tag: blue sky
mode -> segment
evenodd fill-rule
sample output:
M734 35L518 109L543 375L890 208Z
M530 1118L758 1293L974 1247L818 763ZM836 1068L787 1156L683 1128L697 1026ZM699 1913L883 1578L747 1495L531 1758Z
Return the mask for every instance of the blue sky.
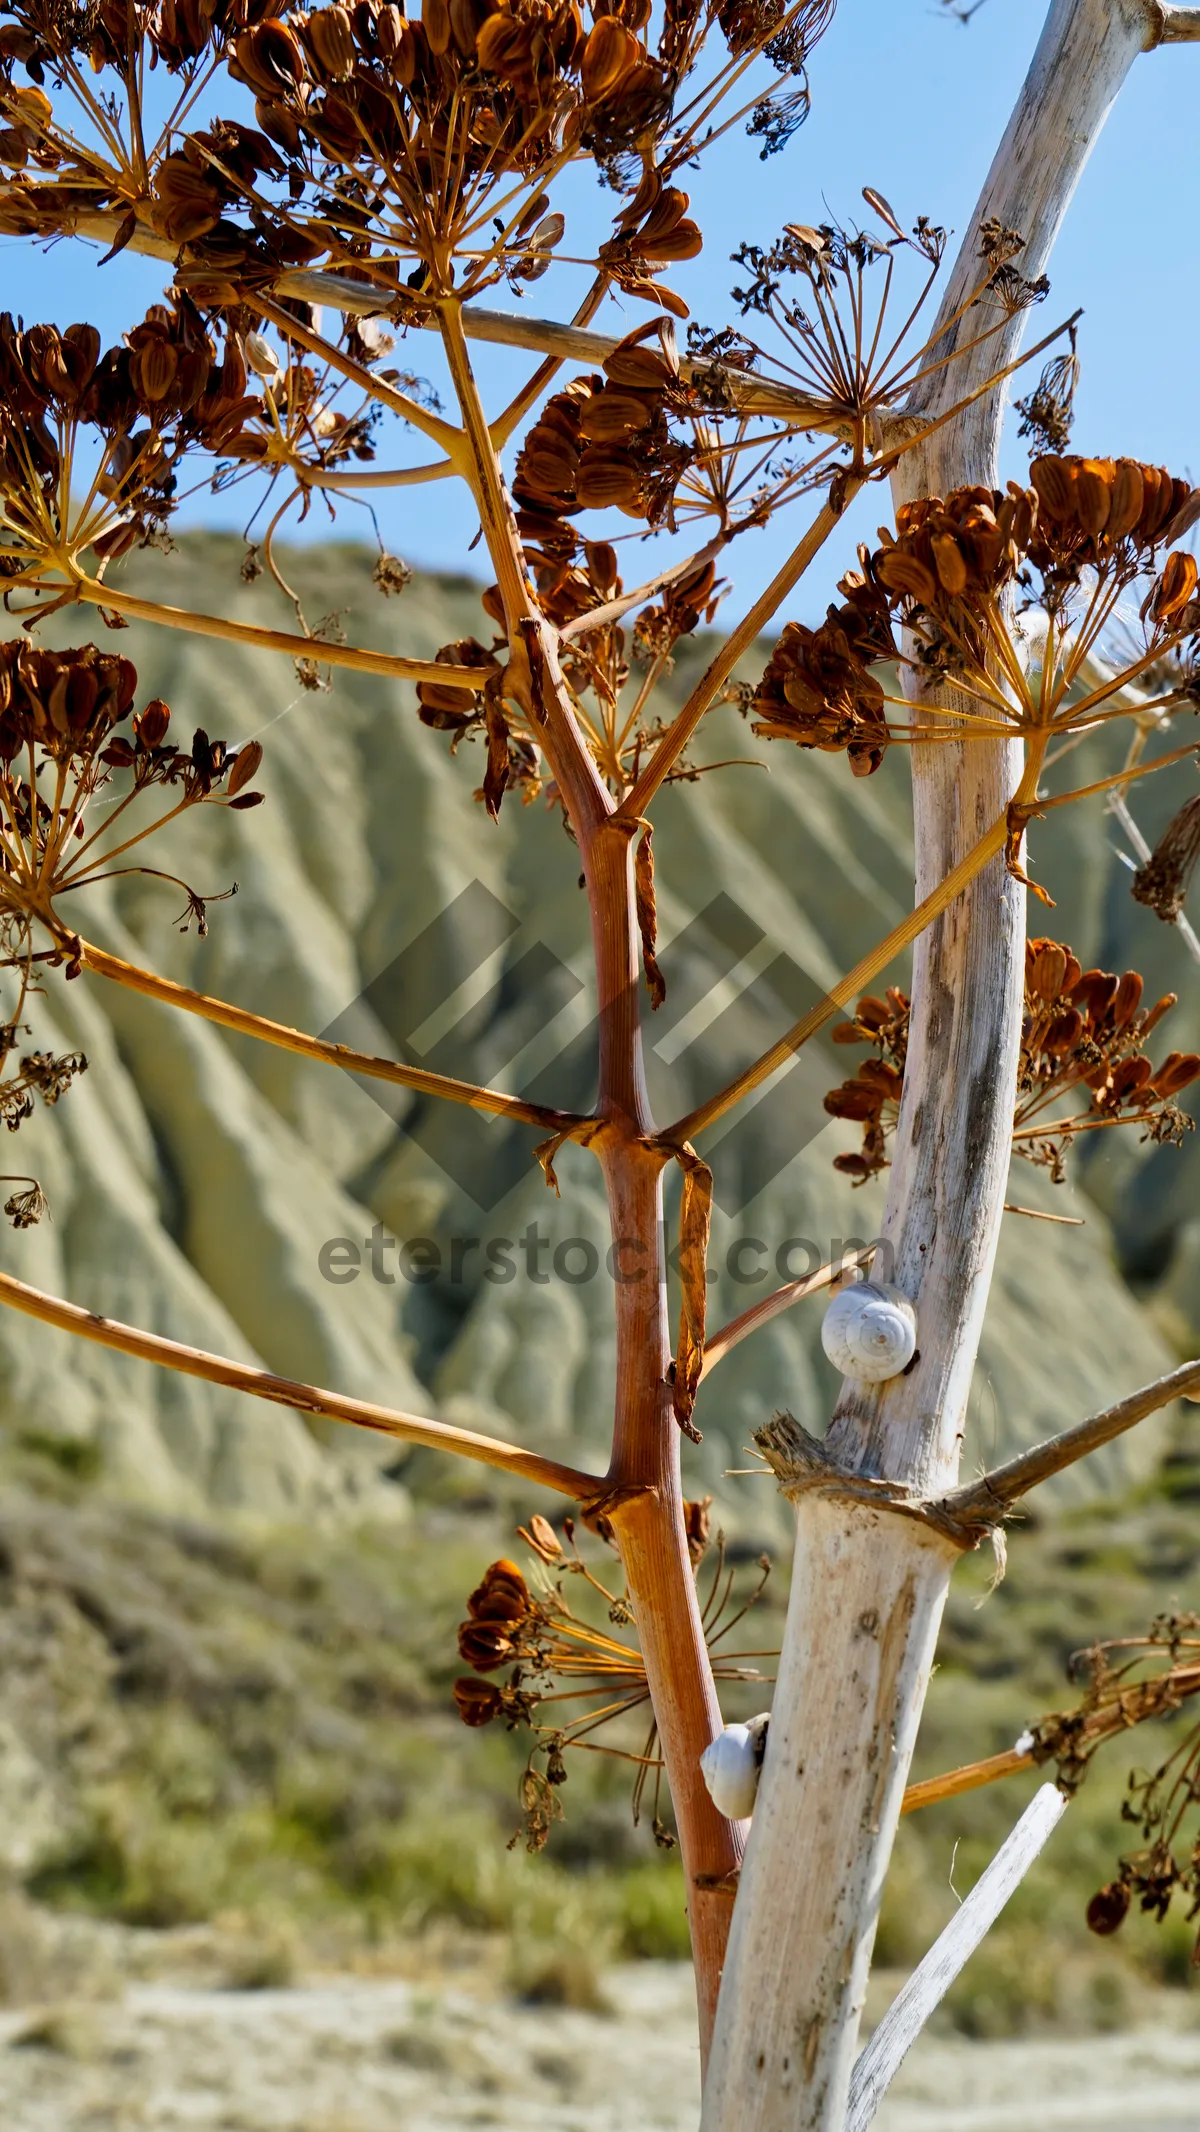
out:
M740 133L723 143L692 183L693 204L707 235L703 257L669 274L700 320L715 325L731 319L729 254L742 239L768 243L785 220L854 219L864 183L881 189L906 223L923 212L954 230L968 218L1040 31L1047 0L988 0L965 28L933 0L844 0L811 62L812 114L787 151L765 163ZM1034 317L1041 330L1083 304L1075 446L1086 451L1131 454L1200 476L1189 380L1196 376L1200 310L1194 231L1196 109L1200 98L1200 46L1170 48L1139 58L1086 171L1051 267L1052 297ZM161 269L127 254L100 272L87 248L62 245L44 253L19 240L2 240L3 303L27 319L91 317L112 338L160 292ZM449 483L377 497L385 543L418 567L471 569L468 546L477 528L466 497ZM796 541L803 504L737 545L738 582L722 613L732 620ZM821 610L854 545L886 512L886 498L878 491L864 499L796 596L795 611L810 618ZM581 171L567 189L568 237L613 205ZM239 500L207 497L190 501L179 522L237 525ZM487 351L488 385L498 404L526 366L507 351ZM530 310L546 307L547 290L564 309L571 292L554 275L528 293ZM430 340L414 334L402 358L437 378ZM347 510L337 530L368 533L366 520ZM314 513L306 535L326 538L328 522ZM628 326L648 315L639 304L624 314ZM599 322L621 330L615 310Z

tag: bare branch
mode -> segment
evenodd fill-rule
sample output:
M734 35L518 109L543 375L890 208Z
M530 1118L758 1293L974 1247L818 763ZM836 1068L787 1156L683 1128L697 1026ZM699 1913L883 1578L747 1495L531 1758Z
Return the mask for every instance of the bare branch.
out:
M523 349L555 358L599 367L618 345L618 338L569 324L467 305L462 310L463 328L468 340ZM721 372L740 413L785 416L796 428L817 430L849 441L853 435L853 423L830 417L828 404L785 384L731 369ZM329 271L295 269L280 274L273 284L275 296L333 308L349 316L384 316L392 299L386 291ZM115 211L78 212L74 219L74 234L111 245L123 218ZM128 249L174 264L179 248L141 223L128 241ZM679 367L687 379L695 366L711 373L714 366L706 361L695 365L683 355ZM412 324L428 330L439 330L433 314L413 317Z
M773 1046L724 1089L668 1128L665 1138L689 1139L719 1118L779 1069L840 1009L850 1004L870 981L958 897L1004 845L1007 829L1007 811L932 893L867 953L834 987Z
M1200 7L1169 4L1169 0L1147 0L1153 36L1153 45L1200 41Z
M640 818L741 658L806 571L863 482L847 478L838 509L826 500L791 556L717 652L618 811L619 818L630 822Z
M435 682L441 686L479 691L493 669L481 666L472 668L366 650L292 633L277 631L142 599L83 575L74 582L73 593L80 600L133 618L184 631L284 653L321 664L404 679Z
M429 1448L442 1449L513 1474L575 1500L587 1501L603 1489L601 1480L506 1442L439 1422L360 1401L225 1358L111 1320L43 1292L5 1274L0 1274L0 1301L26 1315L102 1346L305 1413L322 1416Z
M1180 1397L1200 1393L1200 1360L1192 1360L1074 1427L1014 1457L978 1481L951 1492L936 1506L938 1511L964 1526L977 1525L982 1534L1001 1522L1016 1501L1028 1491L1136 1425L1142 1419Z
M808 1296L826 1288L842 1273L852 1267L867 1267L874 1254L873 1243L869 1248L823 1265L811 1275L787 1284L755 1303L706 1341L701 1372L701 1381L732 1348L758 1329Z
M77 947L84 968L172 1008L181 1008L218 1025L270 1043L288 1051L362 1075L463 1104L474 1109L567 1135L587 1121L574 1115L523 1101L504 1093L351 1049L310 1035L183 986L109 954L85 941Z
M1068 1799L1051 1783L1042 1786L952 1919L905 1984L858 2059L852 2077L845 2132L862 2132L873 2121L885 2092L917 2037L1030 1869L1067 1808Z
M984 1759L909 1785L905 1791L901 1807L902 1816L990 1784L1035 1765L1033 1752L1015 1747Z

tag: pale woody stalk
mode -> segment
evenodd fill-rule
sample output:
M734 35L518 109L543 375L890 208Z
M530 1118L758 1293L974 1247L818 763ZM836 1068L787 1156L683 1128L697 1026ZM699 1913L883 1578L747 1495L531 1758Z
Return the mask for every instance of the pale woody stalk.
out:
M734 1916L704 2105L703 2132L842 2132L879 1904L955 1550L912 1519L807 1492L798 1503L794 1582L764 1773ZM917 943L908 1067L883 1234L895 1252L895 1281L917 1305L920 1360L907 1376L881 1387L845 1387L827 1445L848 1467L935 1495L953 1484L1005 1197L1023 996L1024 890L996 859ZM1080 173L1130 66L1159 39L1160 11L1143 0L1055 0L1017 108L995 159L942 305L948 318L975 271L979 227L992 216L1025 237L1021 273L1041 273ZM1021 786L1022 750L1014 740L978 739L912 748L918 899L950 870ZM996 481L1002 395L982 397L898 466L895 500ZM965 382L940 375L929 386L933 407Z

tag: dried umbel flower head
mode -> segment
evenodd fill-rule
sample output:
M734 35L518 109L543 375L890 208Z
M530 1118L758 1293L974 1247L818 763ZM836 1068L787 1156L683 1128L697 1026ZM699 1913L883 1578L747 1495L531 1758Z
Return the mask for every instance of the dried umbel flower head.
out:
M51 952L75 957L74 932L57 911L60 897L109 877L109 853L124 871L139 871L134 849L183 808L211 801L241 812L258 806L264 795L250 788L264 758L257 740L235 751L197 728L187 749L168 742L170 710L159 698L147 703L122 733L133 710L138 676L130 661L90 645L66 652L49 651L22 638L0 643L0 804L7 827L0 858L0 963L28 973L39 927L49 936ZM91 816L95 797L120 773L129 773L129 789L121 802L119 827L105 836L118 814ZM143 806L136 814L125 812L159 787L172 794L165 811L148 820ZM204 924L206 899L181 882L188 913ZM49 764L55 774L38 778Z
M1176 922L1181 915L1190 882L1200 856L1200 795L1188 800L1167 826L1149 858L1135 874L1132 886L1133 897L1152 909L1166 922Z
M1029 437L1047 453L1065 453L1069 447L1075 393L1080 376L1080 364L1076 349L1076 330L1073 324L1070 328L1070 349L1068 353L1055 355L1046 365L1031 393L1013 404L1022 417L1018 433L1021 438Z
M1200 1828L1187 1826L1200 1798L1200 1726L1193 1721L1179 1731L1177 1720L1200 1693L1200 1615L1182 1613L1160 1615L1142 1635L1103 1642L1073 1655L1072 1673L1085 1679L1084 1697L1075 1709L1051 1714L1033 1726L1028 1736L1035 1761L1056 1763L1059 1788L1072 1795L1087 1776L1097 1751L1109 1740L1127 1742L1132 1729L1145 1722L1176 1721L1176 1735L1169 1752L1157 1768L1131 1770L1121 1810L1122 1821L1139 1829L1144 1847L1120 1857L1118 1874L1093 1895L1086 1911L1088 1928L1102 1937L1118 1932L1134 1905L1160 1923L1169 1915L1175 1896L1181 1896L1189 1923L1200 1917ZM1193 1948L1192 1962L1200 1966L1200 1937Z
M99 332L88 324L20 327L7 312L0 317L0 501L4 531L3 573L10 578L34 575L44 557L90 550L101 560L111 560L163 528L174 507L178 464L193 446L215 453L223 450L261 403L246 395L246 372L239 356L218 364L213 335L191 301L179 293L172 305L155 304L119 345L102 353ZM78 478L89 457L99 457L94 473Z
M519 455L514 482L519 530L537 559L567 561L576 553L577 535L564 521L584 510L613 508L655 527L667 516L676 486L694 456L694 449L671 431L668 417L689 408L689 394L681 383L672 343L645 346L645 332L631 334L605 362L604 373L581 376L546 402Z
M459 1626L459 1653L474 1671L454 1682L453 1697L463 1723L477 1729L495 1721L529 1730L533 1742L520 1785L525 1843L531 1851L541 1850L562 1807L553 1796L567 1779L566 1753L577 1744L634 1764L633 1813L637 1823L646 1781L654 1775L653 1824L656 1840L669 1847L673 1840L661 1824L658 1808L662 1769L654 1727L624 1744L621 1721L648 1704L649 1693L641 1650L609 1632L634 1625L628 1591L614 1589L594 1572L578 1549L574 1519L563 1520L563 1540L540 1514L517 1530L534 1553L533 1591L518 1565L505 1557L492 1563L468 1601L468 1619ZM726 1566L724 1536L717 1534L715 1571L701 1608L706 1636L713 1642L714 1671L718 1679L757 1680L762 1675L739 1662L742 1654L725 1650L724 1635L762 1595L771 1564L760 1557L758 1582L729 1615L735 1578ZM683 1505L690 1559L695 1574L709 1546L711 1499L706 1497ZM595 1505L584 1515L599 1531L612 1524ZM555 1723L551 1708L564 1699L577 1713ZM581 1593L578 1607L567 1598L568 1579ZM615 1725L618 1738L598 1737ZM503 1682L493 1677L511 1667Z
M1100 459L1046 454L1030 463L1030 482L1040 502L1038 538L1030 544L1031 557L1038 568L1065 573L1088 562L1097 568L1113 562L1129 570L1152 555L1160 544L1172 538L1172 523L1190 496L1190 484L1158 468L1129 459Z
M1174 1100L1200 1076L1200 1056L1170 1051L1157 1069L1145 1055L1145 1045L1156 1026L1177 1002L1170 993L1147 1010L1142 1007L1143 979L1133 970L1119 976L1096 969L1083 971L1070 949L1048 939L1031 940L1027 949L1026 991L1014 1150L1049 1170L1055 1181L1062 1181L1064 1152L1079 1134L1127 1123L1141 1124L1148 1138L1177 1143L1190 1124Z
M791 739L803 747L846 753L855 776L868 776L879 767L890 737L884 711L884 691L843 621L844 614L854 630L858 619L855 611L830 608L827 621L814 630L801 623L787 623L752 699L751 709L761 714L754 722L753 732L768 739Z
M34 1112L36 1096L49 1106L55 1105L66 1092L75 1078L88 1069L87 1056L79 1051L58 1055L43 1051L22 1055L17 1067L14 1048L17 1034L16 1017L1 1029L4 1077L0 1081L0 1120L9 1131L15 1131ZM10 1059L15 1070L9 1071Z
M874 560L874 578L893 596L918 608L934 610L958 601L967 609L995 598L1016 575L1034 532L1037 514L1037 497L1012 483L1005 494L974 485L955 490L946 498L921 498L898 509L895 539L888 537Z
M886 741L934 741L1022 733L1034 742L1041 762L1053 735L1089 733L1112 717L1167 712L1194 702L1194 657L1180 657L1180 645L1200 643L1200 576L1194 556L1170 545L1200 516L1200 494L1162 470L1131 461L1046 457L1033 461L1028 487L1010 481L1005 492L973 485L901 506L894 533L881 527L879 549L859 548L859 568L840 581L845 603L836 616L857 663L866 669L885 659L912 677L906 697L879 683L876 711ZM1130 587L1149 578L1141 609L1145 638L1117 661L1096 654ZM1020 838L1039 806L1030 803L1009 820L1008 864L1021 880ZM865 692L853 668L847 672L841 699L862 703ZM1130 777L1148 774L1170 756L1130 767ZM1024 617L1040 606L1045 618L1041 631ZM1053 798L1055 807L1096 787Z
M29 747L42 750L49 759L61 765L91 761L132 709L137 685L136 670L128 659L101 652L93 645L61 653L44 650L21 638L0 644L0 760L8 764Z
M1071 949L1049 939L1033 939L1027 945L1025 1010L1013 1138L1014 1152L1048 1170L1054 1182L1065 1181L1065 1154L1078 1135L1122 1124L1137 1124L1156 1142L1177 1144L1192 1124L1175 1099L1200 1078L1200 1055L1171 1051L1156 1068L1145 1055L1146 1041L1177 1000L1169 993L1148 1009L1142 1008L1143 979L1133 970L1119 977L1096 969L1084 971ZM898 1121L908 1038L908 999L894 987L883 1001L869 996L859 1001L854 1020L835 1026L832 1039L840 1044L869 1043L880 1053L824 1098L827 1112L863 1125L862 1150L836 1157L833 1166L861 1185L889 1164L888 1144Z

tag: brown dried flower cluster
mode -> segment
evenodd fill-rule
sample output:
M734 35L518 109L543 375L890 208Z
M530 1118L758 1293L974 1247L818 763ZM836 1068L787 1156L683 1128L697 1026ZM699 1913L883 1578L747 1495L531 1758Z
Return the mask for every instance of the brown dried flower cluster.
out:
M235 345L218 364L212 337L189 299L154 306L121 345L102 352L100 335L92 325L75 324L61 332L49 325L18 328L8 313L0 316L0 573L14 577L68 536L74 548L89 546L106 561L163 526L174 505L176 470L182 455L194 443L213 453L222 453L260 403L246 392L246 370ZM81 448L81 432L94 432L94 471ZM84 500L65 503L73 479Z
M1078 1135L1116 1125L1137 1124L1157 1143L1178 1144L1193 1122L1175 1100L1200 1078L1200 1055L1170 1051L1156 1069L1144 1054L1148 1038L1177 999L1169 993L1148 1009L1141 1008L1144 980L1132 970L1119 977L1094 968L1085 972L1071 950L1049 939L1036 939L1027 946L1025 1011L1014 1123L1013 1150L1064 1182L1066 1153ZM869 1043L879 1053L824 1099L830 1115L863 1124L863 1149L836 1157L833 1166L861 1185L888 1165L887 1143L896 1126L903 1083L908 1027L908 999L894 987L884 1001L868 996L859 1001L854 1019L834 1027L835 1043Z
M1167 826L1149 858L1135 875L1131 891L1135 899L1152 909L1165 922L1176 922L1182 912L1190 883L1200 856L1200 795L1188 800Z
M1073 585L1084 566L1099 570L1115 567L1132 575L1151 560L1160 546L1179 540L1196 514L1186 515L1192 485L1160 468L1131 460L1045 455L1031 462L1030 481L1040 503L1036 535L1029 543L1030 561L1052 583L1056 576Z
M756 735L770 739L790 739L803 747L846 753L855 776L868 776L878 769L890 738L883 687L869 667L882 654L876 625L864 619L862 609L849 602L840 609L829 607L826 621L814 630L801 623L786 623L751 702L751 709L762 714L752 726Z
M1063 1181L1065 1153L1078 1134L1123 1124L1137 1124L1156 1142L1178 1144L1192 1122L1174 1100L1200 1077L1200 1055L1170 1051L1156 1069L1144 1053L1151 1032L1177 1002L1172 993L1143 1010L1144 979L1132 970L1119 977L1094 968L1085 972L1069 948L1041 938L1027 944L1026 999L1014 1134L1014 1150ZM1065 1099L1070 1107L1065 1116L1059 1107Z
M1071 1671L1086 1678L1085 1696L1077 1709L1048 1716L1030 1729L1032 1754L1039 1763L1055 1762L1059 1787L1072 1794L1085 1779L1096 1751L1110 1739L1126 1739L1133 1726L1172 1719L1200 1693L1200 1615L1182 1614L1158 1616L1145 1635L1103 1642L1075 1655ZM1139 1829L1144 1847L1121 1857L1117 1877L1099 1890L1087 1906L1087 1926L1100 1937L1116 1933L1135 1904L1161 1924L1179 1895L1190 1923L1200 1917L1200 1825L1188 1835L1187 1824L1200 1800L1200 1724L1191 1724L1157 1768L1130 1771L1121 1819ZM1191 1960L1200 1967L1200 1933Z
M868 1043L880 1054L862 1063L854 1076L826 1095L823 1106L831 1116L863 1124L862 1150L835 1156L833 1167L861 1185L888 1165L887 1140L896 1127L906 1057L909 1022L909 999L899 988L889 987L884 1000L868 994L859 1000L853 1019L837 1024L831 1032L832 1041L841 1045Z
M1032 538L1037 514L1036 496L1012 483L1005 494L975 485L959 489L946 498L921 498L899 508L895 538L881 533L884 545L866 566L872 579L884 587L895 603L903 601L932 610L956 600L967 608L994 597L1015 577Z
M670 431L669 414L687 410L690 396L681 383L673 342L666 337L649 347L640 332L625 339L604 362L604 373L580 377L547 401L519 453L514 482L518 526L535 571L549 571L577 555L580 539L568 521L583 510L616 508L628 517L654 527L668 519L676 485L695 454Z
M88 1060L81 1051L58 1055L45 1052L32 1052L20 1056L18 1070L0 1081L0 1120L9 1131L15 1131L34 1112L36 1096L49 1106L55 1105L77 1076L87 1070ZM33 1226L44 1209L44 1201L39 1205L23 1194L19 1210L9 1206L5 1209L16 1227ZM3 1067L7 1065L17 1040L18 1028L10 1022L0 1032L3 1048Z
M134 718L129 736L117 730L132 713L138 677L130 661L89 647L53 653L16 638L0 645L0 966L18 972L18 1002L0 1032L0 1074L14 1059L34 963L67 960L69 976L78 970L76 937L57 906L62 896L122 872L143 870L127 856L166 822L190 806L211 800L240 811L260 804L262 793L249 789L264 756L256 740L233 752L198 729L185 750L167 742L170 711L155 698ZM54 1103L83 1063L76 1056L62 1062L40 1053L21 1058L19 1073L0 1081L0 1117L14 1129L31 1112L34 1092ZM130 830L126 811L153 787L168 792L167 808L157 819ZM119 771L128 773L128 787L96 828L89 819L88 808ZM180 881L186 900L186 918L205 928L206 899ZM39 772L50 765L53 771L41 787ZM40 926L49 945L36 945Z
M212 799L235 808L254 807L263 795L247 789L263 758L256 741L233 753L198 730L186 752L166 743L170 713L162 701L150 701L133 721L131 738L118 731L133 710L138 676L130 661L89 646L58 654L12 638L0 645L0 967L15 973L16 999L0 1024L0 1121L13 1131L32 1113L36 1096L52 1106L88 1063L81 1053L20 1052L24 1017L37 963L66 961L68 978L78 973L78 941L57 906L63 895L121 872L147 870L120 862L167 820L191 805ZM125 811L150 787L170 788L169 806L159 818L130 832ZM17 1227L31 1226L44 1210L45 1200L35 1179L23 1179L28 1189L12 1196L4 1209ZM89 805L119 770L129 772L128 789L95 828L88 818ZM187 918L205 926L205 900L183 882Z
M654 1775L652 1818L656 1840L668 1848L673 1842L657 1812L662 1768L653 1722L640 1752L596 1738L602 1729L648 1703L649 1694L641 1651L585 1619L566 1598L565 1579L579 1579L615 1627L632 1627L634 1618L626 1591L615 1591L593 1573L578 1548L575 1520L564 1519L562 1537L540 1513L517 1530L535 1558L540 1584L536 1596L518 1565L505 1557L491 1563L467 1603L468 1617L458 1629L459 1654L473 1672L454 1682L453 1695L461 1719L473 1729L501 1719L509 1728L528 1727L535 1739L520 1785L524 1839L529 1850L541 1850L562 1810L557 1792L568 1776L564 1754L578 1744L636 1765L632 1811L637 1822L647 1779ZM730 1614L734 1575L726 1566L723 1534L717 1536L715 1570L702 1609L706 1636L723 1647L714 1653L716 1678L732 1680L762 1679L740 1661L770 1654L725 1652L722 1639L760 1598L771 1567L765 1556L759 1562L759 1582ZM711 1497L683 1504L690 1560L695 1574L709 1549ZM542 1713L561 1699L600 1705L562 1723L546 1722ZM603 1536L612 1529L602 1510L585 1519ZM505 1683L490 1677L511 1666Z
M681 88L712 32L715 18L695 0L672 0L659 23L646 0L597 5L589 25L573 0L424 0L418 19L386 0L305 9L264 0L170 0L148 12L126 0L104 0L85 11L24 0L0 30L0 156L14 174L3 216L8 229L40 231L80 210L112 209L124 218L119 241L127 242L142 219L188 252L182 269L192 288L218 300L230 277L240 285L325 257L340 267L385 242L391 258L372 264L381 286L403 287L397 249L425 262L432 247L476 237L475 287L500 277L535 278L543 264L527 240L541 217L528 197L511 211L498 240L481 238L490 199L550 179L581 150L614 170L667 128ZM802 78L806 54L829 18L832 0L750 0L715 17L729 40L709 86L720 92L747 57L765 49L779 74ZM177 110L186 113L191 85L218 63L254 97L255 129L227 119L189 135L169 129L151 152L143 139L137 72L144 51L182 81ZM701 242L649 159L644 181L651 194L619 220L610 270L625 286L657 299L653 278L669 260L692 257ZM751 101L751 125L769 140L784 119L763 87ZM683 162L694 146L686 111L673 148ZM803 96L781 139L808 107Z
M958 703L929 707L920 731L925 739L977 733L1087 731L1130 680L1164 674L1163 691L1137 709L1170 709L1196 698L1191 661L1172 669L1168 656L1187 640L1200 644L1197 559L1181 548L1157 557L1200 518L1200 491L1156 468L1135 462L1045 456L1032 462L1028 487L1010 481L1005 492L974 485L899 507L895 533L881 527L879 549L859 548L859 567L839 581L844 604L816 631L788 623L754 700L772 714L758 730L805 745L847 750L858 775L876 767L889 741L912 739L911 708L869 670L883 661L956 684ZM1141 607L1146 642L1099 686L1083 691L1079 680L1128 587L1150 574L1151 584ZM1024 644L1017 643L1015 612L1039 605L1050 620L1049 657L1031 674ZM1082 592L1083 619L1073 627L1071 597ZM912 634L912 649L905 649L894 630L898 621ZM903 714L890 725L886 706Z

